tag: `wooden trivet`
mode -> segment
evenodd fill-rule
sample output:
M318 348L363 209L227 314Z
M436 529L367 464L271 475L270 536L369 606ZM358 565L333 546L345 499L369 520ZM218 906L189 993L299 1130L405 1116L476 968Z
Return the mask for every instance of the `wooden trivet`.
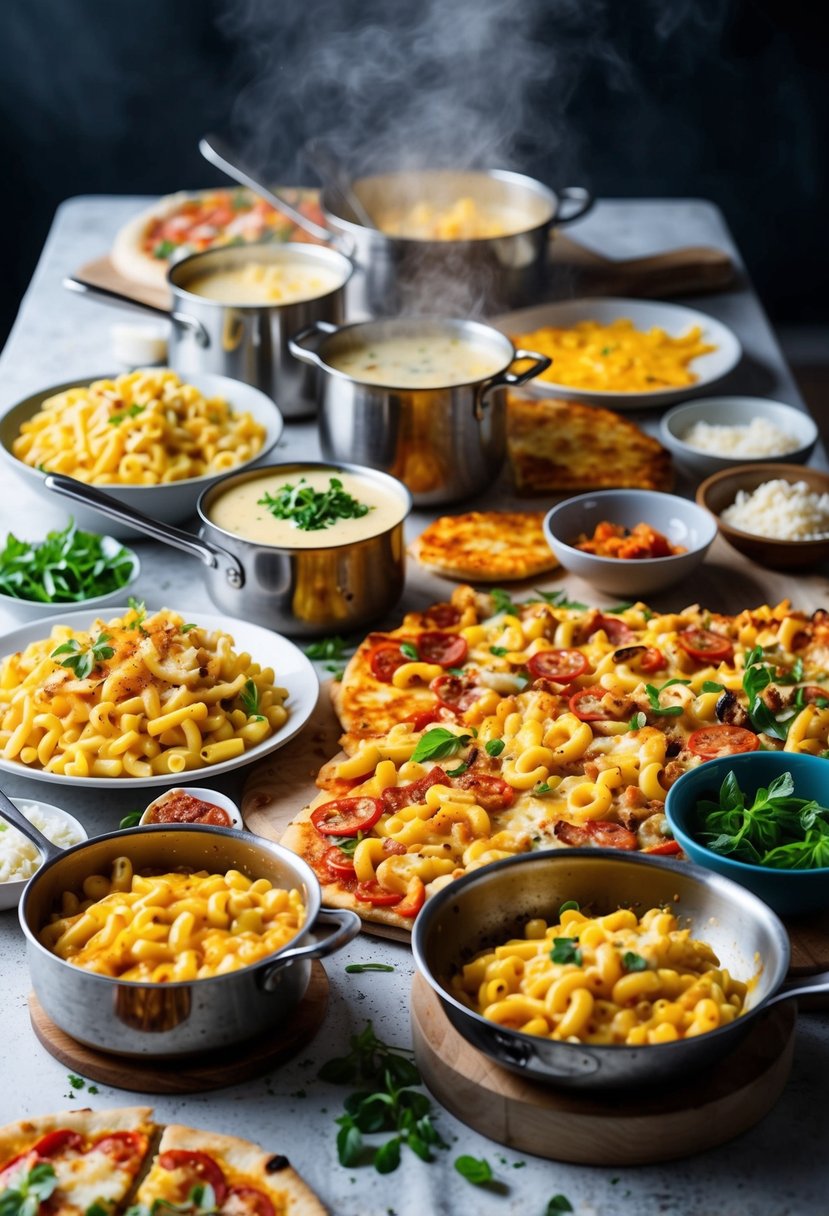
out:
M599 1097L589 1091L566 1090L531 1081L504 1069L473 1047L452 1027L431 987L418 975L412 986L412 1025L416 1059L426 1085L449 1111L473 1129L505 1146L545 1158L579 1164L611 1166L647 1164L690 1156L727 1142L759 1122L775 1105L789 1077L793 1054L795 1013L793 1001L775 1007L756 1020L744 1040L722 1061L709 1069L700 1079L687 1083L674 1082L657 1090L613 1091Z
M28 1002L31 1023L37 1038L49 1053L75 1073L116 1088L142 1093L191 1093L222 1088L263 1074L299 1051L314 1037L324 1018L329 1000L329 981L322 964L314 960L307 990L290 1022L247 1043L196 1056L171 1059L168 1063L160 1056L125 1057L94 1049L78 1042L56 1026L47 1016L33 992Z

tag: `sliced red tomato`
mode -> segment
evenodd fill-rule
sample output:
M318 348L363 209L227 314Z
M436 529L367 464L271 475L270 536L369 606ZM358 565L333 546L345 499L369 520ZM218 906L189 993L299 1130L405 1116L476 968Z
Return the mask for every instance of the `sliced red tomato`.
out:
M446 667L456 667L462 665L467 656L468 648L466 640L461 635L439 631L426 631L419 636L416 643L419 656L425 662L437 664Z
M404 899L394 906L396 913L404 917L413 918L418 914L425 901L425 888L421 879L415 875L409 882Z
M506 781L497 776L469 770L452 780L452 784L456 787L473 792L477 803L485 810L489 812L497 812L513 804L515 797L515 791Z
M204 1152L173 1149L165 1151L157 1159L161 1168L168 1171L185 1170L189 1178L181 1189L183 1195L188 1195L194 1184L201 1183L209 1184L213 1189L217 1206L221 1206L227 1194L228 1188L223 1172L220 1167L212 1157Z
M76 1132L68 1129L55 1129L45 1135L37 1141L30 1151L35 1152L40 1158L47 1158L69 1149L80 1151L83 1143L82 1137Z
M354 836L361 831L366 832L377 822L383 812L383 806L380 800L367 796L355 796L335 799L318 807L312 812L311 821L318 832L323 835Z
M410 721L414 732L418 732L422 731L428 726L440 720L441 718L441 708L431 710L421 711L415 714Z
M687 746L690 751L704 760L714 759L719 757L758 750L759 740L756 734L746 728L725 724L719 724L698 729L689 736Z
M716 663L733 660L733 648L729 639L712 631L699 628L690 628L678 634L678 643L689 656L702 663Z
M93 1149L104 1153L113 1161L119 1164L123 1164L143 1157L147 1146L147 1138L145 1134L131 1131L115 1131L104 1136L93 1144Z
M446 673L437 677L430 682L429 688L437 696L441 706L455 713L461 713L470 708L483 694L484 690L472 683L468 679Z
M606 690L599 685L579 690L570 697L568 703L571 712L583 721L607 720L612 717L602 703L602 699L606 694Z
M254 1187L238 1185L231 1187L221 1207L222 1216L276 1216L276 1212L269 1198L261 1191Z
M369 902L374 906L393 906L400 903L405 898L402 893L391 891L383 887L374 879L369 882L360 882L355 889L355 897L363 902Z
M353 858L337 846L333 845L324 854L322 860L324 866L336 881L346 878L353 878L355 873Z
M560 840L569 847L584 847L590 843L590 838L587 832L583 827L564 821L560 821L555 824L554 831L556 838Z
M624 622L613 617L604 616L600 614L593 623L588 637L592 637L598 630L604 630L609 642L615 646L631 641L635 634Z
M527 669L534 679L546 678L564 684L571 682L587 670L588 664L586 656L579 649L569 648L567 649L556 649L542 650L531 656L527 663Z
M450 603L439 603L428 608L424 614L435 627L440 630L448 629L458 624L462 615L459 609Z
M664 654L656 647L648 647L643 654L638 660L638 666L641 671L646 674L653 674L667 668L667 660Z
M398 668L411 660L404 655L400 648L400 642L391 641L378 644L371 649L369 660L372 673L375 678L381 682L390 683L395 672Z
M383 790L381 796L383 812L393 814L402 807L425 802L426 791L432 786L438 784L447 785L451 784L444 770L439 766L435 766L426 775L415 782L400 786L389 787Z
M678 855L681 851L681 847L677 841L670 840L663 843L643 850L643 852L652 855L668 856L673 855Z
M601 847L617 848L624 850L634 850L638 848L638 840L635 833L619 824L608 821L596 820L591 820L586 823L586 830L595 843Z

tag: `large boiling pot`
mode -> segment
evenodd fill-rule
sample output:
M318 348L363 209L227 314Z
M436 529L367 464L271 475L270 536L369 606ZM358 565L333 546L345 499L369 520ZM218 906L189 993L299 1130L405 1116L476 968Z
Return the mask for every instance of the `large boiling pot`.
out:
M360 222L335 186L323 190L321 202L328 226L347 241L357 269L347 288L348 316L387 316L402 312L434 312L436 301L444 314L488 315L537 302L545 293L551 230L582 217L592 205L592 196L582 187L566 187L557 192L531 177L508 171L419 170L395 172L359 178L350 187L374 222L374 228ZM433 239L396 235L384 230L387 217L425 203L433 212L450 211L461 200L470 200L474 207L504 216L504 235L470 239Z

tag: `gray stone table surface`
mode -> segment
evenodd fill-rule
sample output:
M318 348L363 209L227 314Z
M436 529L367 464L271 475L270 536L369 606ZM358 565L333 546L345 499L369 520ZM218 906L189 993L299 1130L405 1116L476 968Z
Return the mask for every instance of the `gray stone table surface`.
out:
M96 1108L148 1100L160 1119L239 1134L286 1153L338 1216L420 1216L427 1213L542 1216L552 1195L566 1194L579 1216L800 1216L827 1211L829 1115L824 1097L829 1090L829 1035L823 1014L800 1016L792 1077L777 1107L753 1130L721 1148L671 1164L631 1168L585 1168L544 1161L499 1146L442 1112L438 1124L451 1147L427 1165L405 1151L399 1171L382 1177L369 1168L343 1169L336 1160L334 1122L344 1091L314 1079L318 1063L343 1052L350 1036L371 1018L379 1035L392 1043L411 1044L408 997L413 967L410 952L402 946L361 937L326 965L331 983L331 1006L326 1022L307 1052L253 1082L205 1094L156 1097L101 1087L92 1101ZM0 363L0 413L33 389L115 369L109 329L130 316L70 295L60 287L62 277L106 251L117 228L147 201L138 198L89 196L62 204ZM703 200L602 200L572 235L613 258L642 255L682 245L714 245L729 251L739 266L739 279L731 291L682 300L719 318L738 333L745 359L716 391L763 394L802 407L795 384L718 209ZM66 1069L39 1046L30 1027L27 1006L29 983L24 944L14 910L0 914L0 1122L83 1104L85 1093L71 1090ZM194 563L153 542L138 542L143 571L135 592L155 608L165 602L192 615L213 610ZM115 828L122 814L150 800L138 790L87 792L3 774L1 787L11 795L58 803L81 818L91 835ZM713 605L713 599L790 590L790 579L763 580L718 540L709 572L688 596ZM29 491L5 465L0 466L0 525L34 539L65 518L65 511ZM501 1193L473 1187L451 1168L458 1153L488 1158L504 1188ZM313 424L288 425L279 452L285 458L318 458L319 449ZM447 582L411 571L402 607L448 595ZM804 608L826 601L826 578L815 576L799 585ZM345 974L344 964L369 959L394 964L395 973ZM216 781L230 795L240 794L243 771ZM428 516L415 513L407 524L412 537L422 528ZM513 503L503 481L498 486L502 505ZM16 620L4 615L0 629L13 629ZM567 580L583 600L586 588ZM654 414L640 419L652 430Z

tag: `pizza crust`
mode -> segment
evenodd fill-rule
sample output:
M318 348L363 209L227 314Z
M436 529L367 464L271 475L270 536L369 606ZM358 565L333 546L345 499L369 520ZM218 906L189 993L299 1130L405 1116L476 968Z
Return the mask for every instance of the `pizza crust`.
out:
M542 527L545 512L477 512L439 517L410 545L410 552L425 567L447 578L495 583L530 578L556 568L558 562L545 538Z
M174 194L163 197L129 221L117 233L110 254L110 258L115 269L125 277L152 287L165 287L167 282L168 260L150 256L143 250L143 239L148 227L153 221L164 218L178 209L191 196L183 190Z

